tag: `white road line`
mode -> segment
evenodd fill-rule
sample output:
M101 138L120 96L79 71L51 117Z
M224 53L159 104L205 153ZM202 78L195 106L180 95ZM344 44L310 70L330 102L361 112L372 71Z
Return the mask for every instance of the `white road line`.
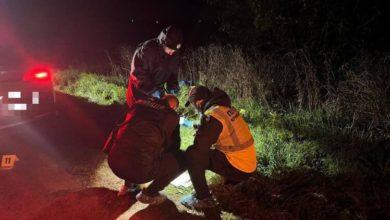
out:
M46 113L38 115L33 118L23 121L7 125L1 126L0 125L0 130L4 130L5 129L14 127L28 123L39 119L48 115L53 114L50 112L48 113Z

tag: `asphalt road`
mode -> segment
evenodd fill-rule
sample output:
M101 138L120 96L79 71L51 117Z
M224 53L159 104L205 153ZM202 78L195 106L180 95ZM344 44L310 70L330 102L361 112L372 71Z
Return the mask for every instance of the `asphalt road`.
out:
M103 113L114 115L114 111L88 103L84 101L63 95L59 96L61 112L59 118L51 115L0 130L0 155L16 155L20 161L16 161L13 169L0 170L0 219L30 219L46 213L41 212L55 200L70 193L84 191L93 187L103 187L107 194L116 194L110 189L115 189L121 181L108 172L105 161L106 156L99 151L113 120L108 117L102 117ZM98 173L102 170L107 171L104 176ZM100 116L103 120L98 120Z
M108 166L106 160L106 155L100 152L104 140L115 121L123 111L123 107L117 106L104 107L88 103L84 100L59 94L58 98L59 106L61 110L60 117L49 116L10 128L0 130L0 155L16 155L19 160L15 162L14 168L0 171L0 219L117 219L199 219L199 216L179 212L174 202L168 201L160 207L148 207L135 202L134 196L116 197L118 187L122 184L122 180L113 175Z

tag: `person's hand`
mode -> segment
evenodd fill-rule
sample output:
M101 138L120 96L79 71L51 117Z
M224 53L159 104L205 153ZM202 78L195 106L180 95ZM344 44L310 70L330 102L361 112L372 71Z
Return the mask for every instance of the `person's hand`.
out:
M177 95L180 89L178 88L180 87L171 89L168 91L170 94Z

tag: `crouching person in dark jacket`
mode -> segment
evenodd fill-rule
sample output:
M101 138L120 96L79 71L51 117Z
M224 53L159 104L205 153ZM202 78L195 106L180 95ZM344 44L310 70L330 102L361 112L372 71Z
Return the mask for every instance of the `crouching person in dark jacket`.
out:
M178 105L178 99L173 95L167 95L160 99L152 98L144 100L138 100L126 116L126 124L119 129L116 140L109 153L108 159L108 163L115 175L125 180L126 185L135 184L142 184L152 181L150 185L137 194L136 199L143 203L152 204L158 204L164 201L166 197L158 192L163 189L184 170L184 164L182 152L180 150L179 115L175 111Z
M223 91L217 88L212 91L203 86L192 87L189 93L189 98L186 106L191 103L202 115L201 123L196 133L195 137L194 144L187 149L186 154L186 164L195 190L195 194L182 198L181 203L188 208L195 209L211 208L215 205L209 191L205 176L205 171L210 170L224 177L226 182L234 184L249 178L256 168L256 156L253 138L247 124L237 110L231 106L231 101L227 94Z

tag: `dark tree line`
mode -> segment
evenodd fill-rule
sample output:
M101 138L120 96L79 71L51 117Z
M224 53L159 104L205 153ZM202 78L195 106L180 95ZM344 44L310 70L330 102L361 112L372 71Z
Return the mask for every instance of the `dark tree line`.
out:
M213 19L217 20L219 28L220 38L230 43L258 50L269 51L287 51L299 49L304 49L314 52L333 52L344 58L350 57L362 50L375 51L389 51L389 14L384 1L354 0L207 0L208 5L214 10Z

